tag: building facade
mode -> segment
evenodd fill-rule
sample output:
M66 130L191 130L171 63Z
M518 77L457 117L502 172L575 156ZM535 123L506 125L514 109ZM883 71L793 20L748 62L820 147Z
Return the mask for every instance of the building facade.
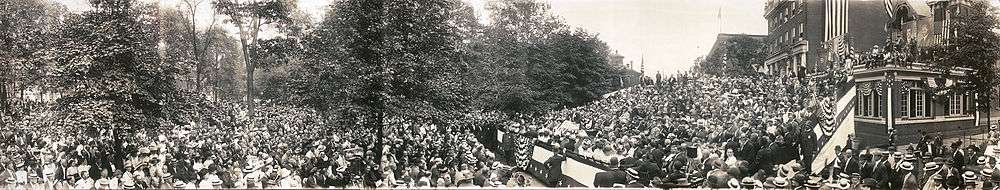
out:
M885 7L892 2L884 1L818 0L769 0L765 5L765 18L768 24L768 35L766 52L767 56L763 66L765 74L793 77L805 77L812 73L820 72L829 68L830 64L823 60L829 57L829 52L845 48L853 48L860 51L864 51L884 42L886 38L885 24L889 18L889 13ZM840 40L845 45L833 46L831 42Z
M887 9L891 10L892 17L885 27L891 42L884 49L895 49L897 60L903 60L873 66L869 64L858 64L851 67L857 90L854 105L854 120L856 137L862 146L868 147L890 145L904 145L917 142L926 134L937 134L946 138L963 137L985 133L989 127L983 123L989 119L990 111L976 109L974 94L949 91L942 88L959 84L964 82L950 79L944 76L963 76L969 69L958 68L948 71L938 71L930 67L932 60L922 60L908 48L924 48L945 43L952 33L947 25L954 12L959 10L961 0L918 1L914 0L906 1L893 1Z

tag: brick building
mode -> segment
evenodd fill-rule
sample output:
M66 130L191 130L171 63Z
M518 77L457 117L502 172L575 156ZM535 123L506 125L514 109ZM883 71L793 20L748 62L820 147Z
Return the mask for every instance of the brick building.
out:
M889 19L889 14L884 7L891 2L870 0L866 1L836 0L769 0L765 5L765 18L768 24L767 57L764 63L764 73L773 75L805 77L811 73L822 71L830 67L824 60L826 53L836 48L823 45L835 40L843 40L858 51L865 51L876 45L884 43L886 38L885 24Z

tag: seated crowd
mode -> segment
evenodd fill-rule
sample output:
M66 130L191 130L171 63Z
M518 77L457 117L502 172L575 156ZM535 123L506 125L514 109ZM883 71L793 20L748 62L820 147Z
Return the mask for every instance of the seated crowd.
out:
M373 170L375 165L371 158L362 158L362 150L369 149L374 136L369 132L345 129L337 130L324 129L322 123L296 123L287 121L308 121L307 116L292 114L273 114L274 110L265 109L262 114L267 116L257 121L255 125L235 125L227 127L200 127L195 123L167 129L139 129L117 128L98 129L32 128L6 128L0 132L0 153L7 156L0 157L0 188L9 189L159 189L182 188L186 189L203 188L209 189L226 188L298 188L363 187L374 183L362 179ZM246 119L219 117L223 123L247 123Z
M632 87L618 91L588 105L554 112L541 119L511 123L518 128L537 131L537 142L553 147L563 155L575 155L602 163L611 177L599 174L593 185L599 187L704 187L719 188L750 187L787 188L794 187L867 188L880 189L904 187L903 183L918 180L922 185L930 180L921 172L910 175L901 163L908 162L918 167L930 161L894 161L878 175L852 171L873 170L874 162L863 167L853 161L843 165L842 160L874 160L878 157L868 152L863 155L848 148L838 152L839 158L824 171L810 171L813 155L818 151L817 138L812 128L821 124L821 116L816 113L819 106L812 98L810 89L770 78L730 78L707 76L687 76L669 79L661 85ZM990 186L992 170L975 169L965 170L941 162L937 164L956 169L947 173L953 179L962 179L960 174L976 173L948 187L967 186L961 182ZM968 154L990 159L983 149L967 150ZM994 162L990 161L978 168L990 168ZM955 157L942 154L945 159ZM560 184L556 178L551 184Z

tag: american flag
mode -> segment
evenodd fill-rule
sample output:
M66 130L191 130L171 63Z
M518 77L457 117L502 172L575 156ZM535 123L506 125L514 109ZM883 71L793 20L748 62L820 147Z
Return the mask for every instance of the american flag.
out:
M893 8L891 0L884 0L885 7L888 15L891 19L893 16Z

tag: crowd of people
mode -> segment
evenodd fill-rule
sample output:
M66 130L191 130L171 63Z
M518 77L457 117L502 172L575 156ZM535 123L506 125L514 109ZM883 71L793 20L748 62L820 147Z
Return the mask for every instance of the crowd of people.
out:
M731 78L708 76L685 76L668 79L661 85L638 86L620 90L588 105L553 112L540 119L519 121L509 124L521 130L536 130L538 142L553 147L561 155L575 155L601 163L609 173L599 174L594 181L594 187L652 187L769 188L816 187L848 189L914 189L911 183L923 185L941 177L952 180L952 184L939 183L930 185L931 189L978 186L992 187L992 169L982 169L995 167L991 151L987 151L982 143L970 149L947 149L929 139L927 143L915 144L912 149L891 152L895 157L876 151L861 153L850 145L837 149L838 158L825 171L811 171L810 165L821 141L812 128L823 124L825 115L820 113L831 98L825 97L829 92L815 92L806 85L793 85L794 81L786 81L767 78ZM961 159L987 161L972 166L952 164ZM922 147L936 147L933 155L916 151ZM921 168L928 165L936 165L946 169ZM961 152L962 158L947 153ZM916 159L905 156L916 153ZM928 175L939 172L940 177ZM551 184L560 184L556 178Z
M387 142L382 149L383 157L381 164L385 184L379 187L406 188L435 188L458 187L525 187L529 184L528 177L516 170L517 166L510 166L498 158L496 153L485 146L469 128L461 128L454 126L439 126L429 122L418 122L399 120L393 120L384 133L383 139Z
M0 188L9 189L161 189L182 188L186 189L249 188L299 188L362 187L373 186L375 180L377 176L368 171L376 171L374 160L362 151L373 149L373 133L355 129L339 129L320 127L325 125L303 110L261 106L262 115L251 125L246 117L216 117L214 122L232 124L224 126L200 126L198 121L174 127L153 129L143 128L86 128L4 127L0 133L0 161Z
M609 164L611 159L640 158L655 154L649 159L660 165L668 164L663 159L672 154L686 154L688 147L700 150L695 154L707 159L710 154L733 164L738 160L747 162L748 171L754 171L774 165L810 156L815 149L815 135L811 131L817 120L813 110L807 109L810 92L808 88L792 88L789 82L762 78L727 78L707 76L670 78L663 85L634 87L615 92L600 100L585 106L554 112L528 125L537 125L540 141L565 149L569 152L591 158Z
M824 171L811 171L810 164L821 140L813 130L823 119L819 113L826 101L810 88L790 81L761 77L732 78L696 75L667 78L661 84L625 88L584 106L554 111L538 117L521 116L486 119L506 121L499 146L483 144L496 136L482 135L486 128L442 123L436 121L393 118L385 120L382 130L360 127L332 127L311 110L276 106L263 106L252 122L239 107L207 117L212 121L201 120L164 128L68 128L15 126L0 128L0 163L0 189L57 189L282 188L436 188L459 187L515 188L533 186L531 178L540 178L547 186L567 186L558 175L532 176L528 174L533 146L539 144L556 151L542 166L559 169L559 163L569 155L599 163L602 170L594 179L593 187L641 187L774 188L891 189L988 189L1000 186L996 158L1000 153L997 139L983 144L963 145L961 141L946 145L939 135L925 134L920 142L897 150L855 150L852 146L838 147L836 159ZM993 137L1000 133L994 128L988 136Z

